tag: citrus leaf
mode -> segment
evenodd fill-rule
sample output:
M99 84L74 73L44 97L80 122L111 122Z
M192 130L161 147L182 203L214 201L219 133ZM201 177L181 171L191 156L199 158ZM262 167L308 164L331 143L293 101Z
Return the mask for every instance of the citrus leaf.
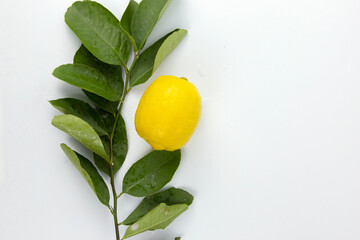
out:
M88 123L89 123L89 125L93 127L99 135L107 135L106 127L99 113L94 109L87 103L81 100L76 99L72 98L62 98L64 99L59 99L50 101L50 102L54 107L60 111L65 114L69 114L74 115L82 119Z
M124 83L122 77L122 70L121 66L108 64L103 62L97 58L89 51L88 51L84 45L81 45L77 52L75 53L73 61L74 64L83 64L94 68L102 72L106 77L107 78L110 85L114 90L114 91L119 93L120 95L123 91L123 87Z
M106 111L99 109L98 110L98 111L101 115L105 124L107 131L109 134L110 135L111 135L115 121L115 116L112 114Z
M89 160L74 151L66 145L61 143L61 147L69 159L86 180L102 204L109 206L109 201L110 197L108 188L106 184L101 176L96 169Z
M187 31L183 29L179 29L171 34L166 39L161 45L158 51L157 52L154 64L153 71L154 72L168 55L172 52L185 36L187 33Z
M114 91L118 93L122 93L124 84L122 77L122 71L121 66L108 64L101 61L97 58L82 44L77 51L74 56L73 63L76 64L83 64L94 68L102 72L106 77L110 85ZM98 107L102 109L111 113L115 113L119 104L119 101L110 101L102 97L90 92L83 90L86 96Z
M127 154L128 148L127 134L126 129L125 122L121 115L120 114L116 125L116 126L113 138L113 159L114 163L113 170L114 174L120 169L124 162Z
M141 84L145 82L150 78L157 68L161 63L181 41L184 37L186 35L187 31L183 29L176 29L163 37L156 42L151 46L144 51L140 56L133 69L131 73L130 80L130 87L135 86Z
M105 159L110 160L105 150L100 138L92 127L88 123L76 116L68 114L69 115L63 115L55 116L52 121L52 124L59 129L67 133L83 144L85 146Z
M115 101L121 99L121 93L114 91L107 78L103 73L96 69L83 64L66 64L58 67L53 71L53 75L58 78L72 85L79 87L83 89L94 93L107 99L111 101Z
M172 152L168 151L153 151L148 154L142 158L132 165L126 174L123 181L123 192L133 196L141 197L146 196L155 192L159 190L167 184L172 178L175 172L179 165L181 157L180 149Z
M135 51L137 51L137 47L135 41L136 40L132 37L130 28L133 15L136 10L138 6L138 4L136 1L132 0L130 0L128 5L120 21L120 26L122 29L126 34L131 42L133 46Z
M141 50L144 46L148 37L159 20L171 2L171 0L142 0L141 2L135 11L133 15L130 27L131 33L136 43L137 49Z
M98 169L109 176L111 176L111 163L98 155L99 154L93 153L94 162ZM110 151L109 140L107 137L101 137L102 142L105 150L108 155L110 155Z
M115 128L112 145L113 157L113 164L112 166L113 170L113 174L115 174L121 167L126 157L128 149L128 145L127 138L125 122L120 114ZM95 163L100 170L110 176L111 170L111 163L107 162L107 161L96 154L94 154L94 159ZM105 150L109 148L109 144L107 140L103 139L103 145L105 146Z
M160 203L160 204L136 222L127 228L126 233L125 231L124 240L130 237L149 230L164 229L177 217L182 213L188 209L188 204L179 204L168 206L164 203Z
M149 196L143 199L139 206L121 223L125 225L130 225L134 223L149 212L154 208L161 203L164 203L168 205L181 204L191 205L193 200L193 196L189 193L181 189L174 188L170 188L166 190Z
M65 15L65 22L78 37L88 50L100 60L109 64L121 65L125 66L128 60L131 48L130 43L125 33L121 30L118 19L107 9L97 2L89 1L77 1L70 7L68 9Z
M110 101L94 93L84 90L83 91L84 93L98 108L103 110L109 113L114 114L116 113L118 105L119 105L119 101Z

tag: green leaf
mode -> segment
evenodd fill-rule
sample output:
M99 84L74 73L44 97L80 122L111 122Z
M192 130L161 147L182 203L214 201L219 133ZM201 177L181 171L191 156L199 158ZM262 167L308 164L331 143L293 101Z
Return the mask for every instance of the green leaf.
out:
M93 156L95 164L99 170L103 172L109 176L111 175L111 163L98 155L95 153L94 152ZM109 140L107 137L101 137L102 142L106 152L107 152L108 155L110 155L110 151Z
M104 111L100 109L98 109L98 111L101 115L105 124L107 131L109 134L110 135L111 135L115 121L115 116L112 114L108 112Z
M109 64L121 65L125 66L128 60L131 48L130 43L125 33L120 28L119 20L107 9L97 2L89 1L77 1L70 7L68 9L65 15L65 22L78 37L88 50L100 60Z
M105 205L109 206L109 201L110 197L108 188L106 184L101 176L96 169L89 160L74 151L64 144L61 144L61 147L69 159L86 180L97 196L101 203Z
M100 109L107 111L108 113L115 114L117 110L118 104L119 106L119 101L110 101L102 97L97 95L94 93L83 90L84 94Z
M126 132L126 128L125 123L121 115L119 115L119 116L116 127L114 132L112 150L113 148L113 173L115 174L121 167L126 157L128 149L128 145ZM95 163L99 169L105 173L110 176L111 170L110 166L112 166L106 160L95 154L94 155L94 159ZM105 149L108 148L109 143L108 142L103 140L103 144L105 147Z
M133 15L130 28L132 36L135 40L137 47L140 51L144 46L148 37L159 20L171 2L171 0L142 0L141 2L135 11Z
M116 125L116 126L113 138L113 156L114 164L113 168L114 174L120 169L124 162L127 154L128 148L127 134L126 129L125 122L121 115L120 114Z
M96 69L102 72L106 77L110 85L114 91L118 93L122 93L124 84L122 77L122 71L121 66L108 64L101 61L97 58L82 44L74 56L73 63L76 64L83 64ZM110 101L93 93L83 90L86 96L92 101L93 101L96 106L102 109L111 113L115 113L119 104L119 101Z
M111 86L116 92L121 93L123 92L123 87L124 83L122 77L122 70L121 66L108 64L103 62L98 59L89 51L88 51L84 45L81 45L81 46L76 53L73 60L74 64L83 64L91 67L96 69L100 71L105 75L108 80L108 81Z
M144 198L137 208L121 223L125 225L130 225L134 223L149 212L154 208L161 203L166 203L167 205L182 204L191 205L193 200L193 196L189 193L181 189L171 188L166 190Z
M130 28L133 15L138 6L138 4L136 1L132 0L130 0L128 5L120 21L120 26L124 32L125 32L132 44L134 48L134 51L137 51L137 47L135 41L136 40L132 37Z
M109 161L109 158L105 150L101 140L95 131L90 125L80 118L73 115L61 115L53 117L52 124L59 129L67 133L83 144L85 146L105 159Z
M74 115L82 119L87 122L90 126L94 128L99 135L107 135L106 127L99 113L94 109L87 103L83 101L77 99L71 98L62 98L64 99L59 99L50 101L51 104L57 109L65 114L69 114Z
M186 35L187 31L183 29L176 29L163 37L156 42L142 53L139 58L134 67L131 73L130 80L130 87L135 86L143 83L147 81L152 75L160 64L181 41L184 37Z
M154 72L168 55L174 50L179 43L180 43L187 33L187 31L182 29L178 29L180 30L175 31L170 35L166 38L166 39L161 45L158 51L157 52L154 64L153 71Z
M175 172L179 165L181 157L180 149L172 152L166 151L153 151L133 164L126 174L123 181L123 192L133 196L141 197L146 196L155 192L159 190L167 184L172 178Z
M121 93L115 91L109 83L108 79L103 73L96 69L82 64L66 64L58 67L54 70L53 75L58 78L72 85L79 87L83 89L94 93L107 99L111 101L115 101L121 99Z
M141 218L135 223L128 227L125 233L124 238L125 239L138 234L144 232L148 230L165 229L172 221L182 213L188 209L188 204L179 204L168 206L164 203L161 203L147 214Z

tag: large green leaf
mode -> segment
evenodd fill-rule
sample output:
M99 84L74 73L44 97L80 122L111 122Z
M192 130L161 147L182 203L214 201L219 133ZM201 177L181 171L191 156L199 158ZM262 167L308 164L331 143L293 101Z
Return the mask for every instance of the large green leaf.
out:
M97 58L82 44L77 51L74 56L73 63L76 64L83 64L94 68L102 72L106 77L110 85L114 91L118 93L122 93L124 84L122 77L122 71L121 66L108 64L101 61ZM102 109L111 113L115 113L119 104L119 101L110 101L102 97L90 92L83 90L87 97L92 101L93 101L96 106Z
M110 84L106 76L100 71L96 69L83 64L66 64L58 67L53 71L53 75L58 78L72 85L79 87L83 89L94 93L107 99L111 101L115 101L121 99L121 93L115 91Z
M163 37L156 42L142 53L139 58L134 67L131 73L130 80L130 87L141 84L147 81L152 75L160 64L181 41L184 37L186 35L187 31L183 29L176 29Z
M106 63L126 66L131 48L130 43L125 33L120 28L119 20L108 10L99 3L92 1L77 1L70 7L68 9L65 15L65 22L79 38L89 51L93 53L97 58Z
M128 149L128 145L127 138L125 122L120 114L115 128L112 144L113 160L113 174L115 174L121 167L126 157ZM102 158L96 154L94 154L94 159L95 163L99 169L105 173L110 176L111 171L109 162ZM108 141L103 140L103 144L105 147L105 149L110 147L107 145L109 145Z
M144 46L148 37L159 20L171 2L171 0L142 0L141 2L135 11L133 15L130 28L131 30L131 34L135 40L138 49L141 50Z
M110 197L108 188L106 184L101 176L96 169L89 160L74 151L64 144L61 144L61 147L69 159L86 180L97 196L101 203L108 206Z
M108 112L108 113L115 114L116 114L117 108L119 104L119 101L110 101L94 93L84 90L83 91L84 93L98 108Z
M137 208L121 223L125 225L130 225L134 223L149 212L154 208L161 203L166 203L167 205L182 204L191 205L193 200L193 196L189 193L181 189L171 188L166 190L144 198Z
M134 38L132 37L130 28L132 19L135 11L137 9L138 5L138 4L136 1L132 0L130 0L128 5L120 21L120 26L124 32L125 32L129 39L132 43L135 51L137 51L137 48L136 43Z
M110 160L105 150L100 138L92 127L88 123L76 116L67 114L69 115L61 115L53 117L52 123L54 126L67 133L83 144L85 146L105 159Z
M85 121L96 130L99 135L108 135L107 130L102 118L101 118L100 114L87 103L81 100L76 99L72 98L62 98L64 99L59 99L50 101L51 104L57 109L65 114L69 114L74 115L84 120Z
M172 178L175 172L179 165L181 157L180 149L172 152L166 151L153 151L133 164L126 174L123 181L123 192L133 196L141 197L146 196L155 192L159 190L169 182Z
M127 228L126 233L125 231L124 240L130 237L146 231L148 230L165 229L175 218L188 209L188 204L179 204L168 206L163 202L156 207L136 222Z
M123 87L124 83L122 77L122 70L121 66L108 64L101 61L97 58L83 45L82 44L76 53L75 53L73 61L74 64L83 64L94 68L102 72L107 78L109 83L114 90L115 91L121 94L123 91Z

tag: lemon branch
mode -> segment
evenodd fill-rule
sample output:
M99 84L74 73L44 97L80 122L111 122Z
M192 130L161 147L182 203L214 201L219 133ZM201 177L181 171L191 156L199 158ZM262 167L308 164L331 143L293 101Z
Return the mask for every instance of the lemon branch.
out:
M133 61L129 70L126 65L125 68L125 74L126 76L123 90L122 94L116 115L115 120L110 137L110 165L111 163L110 172L110 180L113 198L113 207L109 208L112 214L114 219L114 223L116 238L116 240L120 240L119 225L120 227L121 223L118 223L117 210L117 199L124 193L117 194L115 184L113 166L114 166L113 153L113 139L115 132L116 126L127 94L130 90L130 87L128 90L128 86L130 81L130 75L131 71L135 65L139 57L140 52L138 51L139 52L135 52Z

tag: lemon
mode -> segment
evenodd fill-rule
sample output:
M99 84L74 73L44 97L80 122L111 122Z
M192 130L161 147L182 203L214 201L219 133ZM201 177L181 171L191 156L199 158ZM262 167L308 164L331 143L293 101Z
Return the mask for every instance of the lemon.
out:
M145 140L156 150L164 150L173 151L182 147L187 143L194 131L198 123L201 113L202 106L200 94L195 86L184 78L180 78L173 76L160 76L145 91L139 103L135 116L135 127L139 136Z

